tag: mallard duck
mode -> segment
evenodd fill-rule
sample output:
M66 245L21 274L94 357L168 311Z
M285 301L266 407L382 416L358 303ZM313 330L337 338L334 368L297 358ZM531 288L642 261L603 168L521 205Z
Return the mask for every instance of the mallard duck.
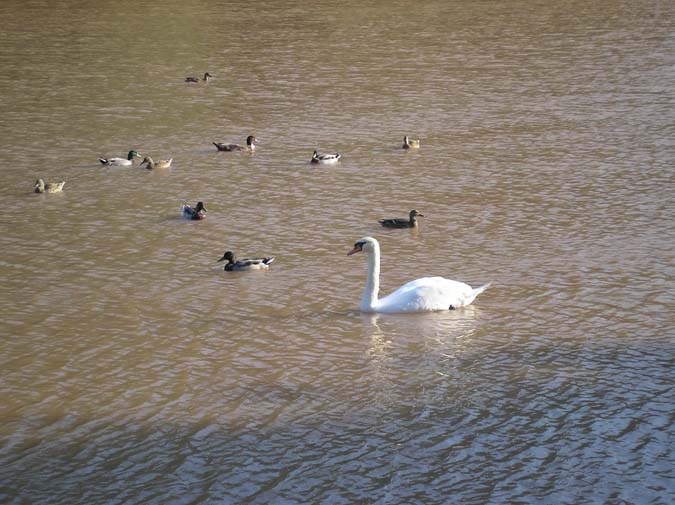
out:
M256 137L252 135L249 135L246 140L246 146L242 146L238 144L228 144L212 142L217 147L218 151L241 151L245 150L250 151L255 151L255 144L257 141Z
M402 148L404 149L419 148L420 146L420 142L419 140L411 139L406 135L405 137L404 135L404 142Z
M184 204L182 207L182 214L185 219L192 220L200 220L205 219L207 210L204 205L200 200L194 208L188 205Z
M268 269L270 265L274 260L274 257L256 258L246 258L237 260L235 254L231 251L227 251L219 261L228 261L224 268L225 271L245 270L264 269Z
M331 154L325 154L319 155L316 149L313 154L311 159L311 163L318 164L335 164L340 160L341 156L339 153Z
M382 226L390 228L412 228L418 226L417 217L424 217L424 215L413 209L409 214L409 219L402 218L384 219L378 221Z
M190 76L185 78L185 82L195 83L200 82L200 79L197 77ZM201 79L205 82L209 82L209 78L213 76L206 72L203 79Z
M140 166L147 164L146 169L162 169L169 168L172 162L172 158L167 160L159 160L155 162L150 156L146 156L141 163Z
M65 183L65 181L45 183L43 179L39 178L36 182L34 186L35 193L54 193L61 192Z
M132 166L134 158L142 156L134 150L130 150L128 154L127 159L114 157L112 158L100 158L98 159L100 163L106 166Z

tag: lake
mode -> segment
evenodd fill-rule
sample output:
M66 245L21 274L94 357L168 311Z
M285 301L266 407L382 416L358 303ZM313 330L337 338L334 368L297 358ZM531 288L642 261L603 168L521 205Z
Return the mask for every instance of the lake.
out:
M0 502L11 504L485 504L666 504L675 501L674 451L675 279L675 5L672 1L453 1L179 2L5 0L0 7L1 198L12 212L3 214L0 315ZM382 250L382 295L417 277L442 276L490 288L464 309L399 316L358 312L366 278L366 256L346 254L364 236L377 237ZM132 149L156 159L174 159L167 170L101 166L98 157L124 157ZM241 257L275 256L268 271L225 272L218 260L229 249ZM424 214L417 229L384 229L378 219L407 216L412 208ZM258 137L256 152L218 152L211 142L243 143L249 134ZM33 183L38 178L67 182L61 194L34 194ZM204 221L182 220L181 206L201 201L209 209ZM313 151L342 154L338 165L309 164ZM421 149L401 149L404 135L421 140ZM184 78L211 73L210 82L186 83Z

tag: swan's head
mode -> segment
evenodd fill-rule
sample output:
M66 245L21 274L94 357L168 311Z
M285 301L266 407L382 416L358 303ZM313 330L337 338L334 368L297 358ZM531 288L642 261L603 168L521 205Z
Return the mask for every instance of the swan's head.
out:
M226 252L225 252L222 258L218 260L218 262L227 260L230 263L234 263L236 258L233 252L232 251L228 251Z
M369 237L364 237L355 243L353 249L346 254L348 255L352 255L359 252L363 251L370 252L374 250L379 248L379 244L375 238Z

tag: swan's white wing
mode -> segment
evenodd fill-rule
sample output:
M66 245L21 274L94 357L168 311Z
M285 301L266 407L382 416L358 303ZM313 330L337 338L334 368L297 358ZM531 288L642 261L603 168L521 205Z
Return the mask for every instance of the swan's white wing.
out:
M475 296L474 291L468 284L440 277L426 277L409 282L378 301L377 312L418 312L444 310L461 307L471 302Z

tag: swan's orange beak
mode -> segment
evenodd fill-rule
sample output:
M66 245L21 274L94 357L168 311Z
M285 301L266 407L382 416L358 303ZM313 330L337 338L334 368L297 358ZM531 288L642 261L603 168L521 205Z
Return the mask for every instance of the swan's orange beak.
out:
M347 253L348 256L362 251L362 246L356 244L352 250Z

